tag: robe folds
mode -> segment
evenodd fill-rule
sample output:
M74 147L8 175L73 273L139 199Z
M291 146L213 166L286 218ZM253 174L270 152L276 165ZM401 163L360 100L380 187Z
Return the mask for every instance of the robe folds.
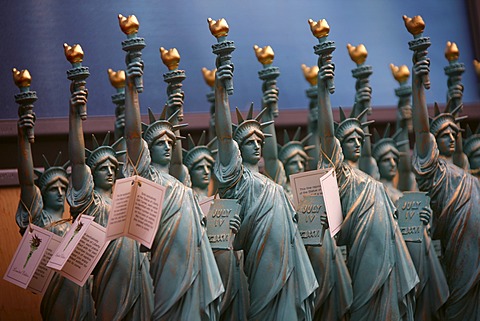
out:
M89 321L95 319L94 310L94 305L90 291L90 283L89 281L82 287L57 273L55 273L48 286L42 298L40 309L41 316L44 321L66 320L79 321ZM61 224L55 225L54 219L47 211L43 210L43 202L40 190L35 185L35 201L30 209L32 217L32 223L37 226L42 227L59 236L64 236L72 224L66 222ZM20 228L22 233L28 228L29 218L28 209L20 202L16 215L17 224Z
M480 320L480 186L479 180L467 172L454 165L450 165L444 160L440 158L435 139L431 134L430 139L430 151L425 158L419 157L415 149L413 163L419 190L428 192L431 199L431 205L433 212L431 223L432 238L441 240L443 254L447 280L450 290L450 295L446 303L446 312L447 320Z
M245 273L248 279L250 294L250 310L248 314L248 320L311 320L313 315L314 294L318 284L300 235L297 227L293 220L295 211L283 188L265 176L257 172L253 172L242 166L242 159L237 144L234 140L235 151L230 163L224 167L218 158L214 166L214 173L218 181L219 191L222 198L237 199L242 206L240 214L242 221L240 229L235 238L234 247L237 250L243 249L245 256Z
M338 233L337 245L347 245L348 253L347 264L353 284L353 301L351 309L351 321L364 320L413 320L415 287L419 283L419 279L397 223L394 218L395 207L386 192L382 184L368 175L344 162L339 141L335 139L335 151L331 161L323 157L318 165L322 168L335 167L344 219L341 229Z
M159 226L151 248L150 272L153 280L154 290L154 309L151 320L187 320L191 321L218 320L221 296L225 290L205 231L201 224L202 212L192 189L186 186L169 174L159 171L151 165L150 154L145 141L143 141L143 148L135 171L129 163L124 169L125 178L137 174L154 182L166 188Z
M149 319L152 311L153 301L153 293L151 277L149 275L149 263L144 254L140 252L139 242L126 237L121 237L111 241L93 271L93 283L92 294L95 305L97 321L130 320L135 321ZM81 213L95 217L95 222L106 228L108 217L112 204L112 199L104 197L94 190L93 175L88 175L80 190L75 190L71 184L67 192L67 197L72 214L76 217Z

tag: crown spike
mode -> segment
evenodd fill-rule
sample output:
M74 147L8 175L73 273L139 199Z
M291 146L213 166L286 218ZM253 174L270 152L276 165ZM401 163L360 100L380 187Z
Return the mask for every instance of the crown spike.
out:
M253 102L251 102L250 107L248 111L247 119L252 119L253 117L253 104L254 106Z
M399 147L400 146L407 145L409 144L409 140L407 139L408 140L404 140L397 142L396 141L396 145Z
M197 145L205 145L206 136L206 132L207 131L203 130L201 135L200 137Z
M102 145L103 146L109 146L110 136L110 131L108 131L104 138Z
M149 106L148 108L148 112L150 125L151 124L153 124L156 120L152 110Z
M384 133L383 138L388 138L390 135L390 123L387 123Z
M295 141L299 141L300 140L301 128L300 126L299 126L294 134L293 139L291 140Z
M393 134L391 138L392 138L395 142L397 138L404 130L408 130L405 128L401 128L403 129L398 130Z
M159 120L162 119L160 120L164 120L166 119L167 105L165 104L162 111L161 116L160 114Z
M264 134L264 137L272 137L272 134Z
M308 145L303 147L304 151L307 151L315 149L315 146L313 145Z
M53 164L53 166L57 166L58 163L59 165L60 156L61 158L62 153L63 152L59 151L55 160Z
M290 138L287 130L285 128L284 131L284 144L286 144L290 142Z
M376 121L373 120L369 120L371 121L368 121L361 123L361 126L362 128L367 127L371 124L372 124Z
M92 134L92 138L93 146L94 149L98 148L100 146L94 134Z
M48 161L45 155L43 153L42 155L43 161L45 170L51 167L51 166Z
M313 134L311 133L309 133L301 140L299 141L303 144L301 145L305 145L305 144L310 138Z
M436 101L434 104L434 115L435 117L439 115L440 113L439 107Z
M263 115L267 110L267 108L263 108L255 118L256 121L260 122L261 119ZM253 103L252 106L253 108Z
M67 170L67 169L70 165L70 160L66 161L66 163L61 166L66 170Z
M217 139L216 135L211 141L206 144L206 147L210 149L211 149L211 145L212 146L216 143Z
M174 125L172 127L173 131L176 131L182 128L184 128L188 126L188 124L186 123L182 123L184 124L180 124ZM183 139L185 139L184 137Z
M118 146L123 142L126 140L125 139L124 137L121 137L115 141L111 146L115 151L117 147ZM117 154L119 153L117 152L116 152Z
M356 118L359 120L361 120L366 113L367 113L369 109L367 108L366 108L361 112L360 113ZM354 118L353 116L350 118ZM353 114L353 109L352 112Z
M189 150L195 148L196 146L191 135L189 133L187 136L188 146L188 148Z
M241 113L238 108L239 107L236 107L237 123L240 124L244 122L244 119Z
M342 121L346 120L346 116L344 112L342 107L339 107L340 115L340 122L344 122Z
M466 126L466 132L467 138L473 135L473 133L470 126L469 125L468 123Z
M374 141L376 142L380 141L381 138L379 134L377 129L375 128L373 128L373 133Z
M263 127L264 128L268 126L273 124L274 122L272 119L271 121L263 122L265 123L260 123L260 127L263 131ZM267 138L267 134L263 134L266 136Z
M465 116L460 116L455 118L455 121L458 122L468 118L468 115L463 115Z
M177 109L172 115L171 114L167 120L168 122L172 123L172 122L175 118L180 113L180 109ZM166 113L166 108L164 108L164 111L162 113L163 117L161 118L164 119L165 119L165 115L163 115L165 113Z
M453 109L451 113L453 116L463 108L463 103L461 103Z

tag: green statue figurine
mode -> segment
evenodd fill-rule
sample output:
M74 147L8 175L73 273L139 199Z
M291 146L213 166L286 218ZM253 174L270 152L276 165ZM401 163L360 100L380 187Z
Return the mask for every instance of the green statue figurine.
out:
M51 166L44 156L44 171L35 171L33 162L30 139L34 137L27 133L33 133L35 120L32 105L36 98L35 92L29 90L31 79L28 69L20 71L13 69L13 79L22 92L15 95L16 101L20 103L18 127L19 159L18 175L20 187L20 202L16 214L16 220L22 235L26 232L30 223L44 228L60 236L64 235L69 229L71 219L63 219L64 205L69 176L67 172L68 161L62 166L58 166L59 156ZM94 306L90 291L90 283L88 282L82 287L67 279L55 273L42 298L40 309L42 319L46 321L63 320L86 321L95 319ZM25 105L31 108L24 109ZM35 181L34 174L38 177Z
M418 283L418 277L397 224L394 219L395 207L386 193L382 184L363 172L353 167L344 160L344 154L348 151L344 144L353 136L360 140L364 134L361 122L355 118L344 119L335 130L330 99L331 85L334 75L334 67L331 61L331 52L326 54L323 47L334 42L326 39L330 29L325 19L317 22L309 20L310 27L314 36L320 40L315 47L315 53L319 55L318 108L318 128L322 150L320 168L335 168L344 220L338 235L337 244L347 246L348 252L347 265L352 279L353 289L353 300L350 320L413 320L414 299L415 289Z
M413 124L415 135L415 146L413 162L417 183L420 191L428 192L431 199L431 204L433 215L431 226L432 238L441 240L447 279L450 291L450 295L445 305L446 315L446 320L480 320L480 263L480 233L480 184L478 179L440 156L440 149L452 149L452 136L454 147L456 135L451 130L456 127L456 119L449 113L445 113L431 125L429 121L423 80L428 76L430 62L427 57L427 52L423 50L414 53L413 58L414 63L412 76L413 104ZM413 34L422 32L425 25L421 17L417 16L406 22L407 29ZM416 31L414 25L420 26Z
M469 160L470 169L469 170L472 175L480 179L480 124L474 133L468 124L467 126L466 133L466 138L464 141L464 145L463 149Z
M415 242L405 241L420 280L420 284L417 288L415 296L415 321L429 321L444 320L445 316L444 305L449 295L448 285L440 262L436 254L434 246L428 233L427 228L431 215L432 209L429 207L421 210L420 214L420 218L425 226L423 233L423 238L421 242ZM387 193L396 206L398 206L398 199L404 194L394 187L393 180L397 173L397 167L401 157L399 145L408 145L408 140L398 141L397 140L402 132L398 131L391 137L389 137L389 124L382 139L374 129L375 142L373 146L372 153L379 167L380 180L384 185ZM407 127L401 130L406 131ZM407 157L409 162L411 157Z
M143 76L143 61L131 60L127 53L127 78L125 112L126 119L125 136L127 144L127 163L124 168L124 176L138 175L153 181L166 188L160 223L151 248L150 272L153 280L154 290L154 309L150 320L218 320L221 296L225 290L206 234L202 225L203 214L192 189L186 186L168 173L174 147L178 138L175 132L183 125L173 125L172 122L179 111L175 111L169 118L165 120L166 109L159 120L151 117L151 123L142 127L138 95L133 79Z
M262 129L266 125L259 122L261 114L254 119L250 115L244 120L240 113L239 123L233 132L227 89L225 84L231 83L233 76L233 64L223 62L217 69L215 85L215 118L218 146L217 158L214 168L214 173L218 181L220 197L228 199L237 199L241 206L240 214L242 222L234 243L234 250L243 249L245 256L245 273L248 279L250 294L250 308L248 312L248 320L311 320L313 316L313 308L315 291L318 286L316 279L294 219L295 212L290 201L282 187L258 172L258 165L261 155L261 148L265 139Z
M69 154L72 168L71 181L67 194L71 212L75 219L80 214L94 216L97 223L106 227L110 210L112 205L112 195L116 177L116 173L119 168L118 156L123 153L115 151L116 144L109 146L109 133L101 145L93 138L93 149L87 150L85 146L82 119L79 111L83 111L87 101L87 92L85 88L77 91L73 91L70 99L69 126ZM151 315L153 300L152 286L144 256L140 251L138 242L126 237L121 237L111 242L99 261L93 273L93 285L92 294L95 304L96 320L144 320ZM78 45L77 50L82 51Z

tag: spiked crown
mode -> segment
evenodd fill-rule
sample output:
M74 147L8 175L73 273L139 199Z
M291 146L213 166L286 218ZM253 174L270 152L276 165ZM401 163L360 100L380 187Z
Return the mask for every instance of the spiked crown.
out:
M260 119L267 109L265 108L253 119L253 102L250 106L247 117L244 119L237 107L236 110L238 125L233 124L233 139L241 146L247 138L254 134L256 134L262 138L263 140L270 135L268 134L264 134L262 130L267 126L273 124L273 121L269 121L264 123L260 123Z
M469 158L474 154L480 149L480 125L477 126L477 129L473 133L469 125L467 123L467 137L464 141L464 152Z
M92 173L95 172L96 168L102 163L106 160L109 159L115 163L119 167L118 157L125 154L127 151L117 151L116 149L118 145L119 145L123 138L119 139L110 146L109 144L110 136L110 132L107 132L101 145L98 142L96 138L92 133L93 150L85 149L86 153L86 163L91 169Z
M196 164L205 158L210 164L214 164L214 159L213 154L215 154L217 150L211 150L216 140L216 137L206 144L205 145L206 133L204 130L196 145L193 139L189 133L187 138L188 144L188 150L184 149L183 152L183 162L190 172Z
M157 120L153 114L152 110L150 108L148 109L149 117L149 125L142 123L143 137L147 144L150 149L156 140L164 135L166 135L173 140L173 145L175 145L176 139L182 139L185 137L177 136L175 135L175 131L188 125L184 124L173 125L172 120L176 117L180 110L178 110L174 113L166 120L166 106L165 106L159 119Z
M308 160L311 158L307 155L306 151L313 149L315 147L312 145L305 146L307 140L313 135L310 133L300 141L300 137L301 127L298 127L292 139L291 140L286 129L284 132L284 146L278 145L278 155L279 159L283 164L287 163L289 159L297 155L299 155L306 160Z
M461 120L466 118L466 116L458 117L454 117L460 110L463 106L463 103L456 107L450 112L450 104L447 104L444 113L440 112L437 102L434 105L434 115L435 113L434 119L430 118L430 131L436 138L445 128L450 127L457 133L461 130L456 123Z
M374 127L374 139L375 143L372 146L372 155L378 164L380 162L381 158L389 152L391 152L397 156L397 157L401 154L398 148L403 145L410 143L408 140L398 141L398 138L402 130L397 130L390 138L390 124L388 123L385 130L383 137L380 137L378 132Z
M61 156L61 152L59 152L53 164L54 165L50 165L45 155L42 155L44 164L44 170L43 172L39 170L34 169L34 173L38 176L34 183L38 186L42 193L53 183L59 180L68 187L68 178L69 176L66 169L67 169L69 165L69 161L62 165L57 165L59 161Z
M356 118L353 114L353 108L349 117L347 118L342 108L339 106L340 114L340 123L335 123L335 135L337 139L339 139L340 143L343 143L343 140L352 133L355 132L359 133L363 138L368 135L364 132L363 128L367 127L367 126L375 121L368 121L363 123L359 120L368 112L368 109L363 110Z

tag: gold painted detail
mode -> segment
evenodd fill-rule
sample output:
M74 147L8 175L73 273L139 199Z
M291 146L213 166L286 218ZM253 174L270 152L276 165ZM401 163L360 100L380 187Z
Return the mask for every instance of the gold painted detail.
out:
M202 71L203 77L208 86L213 87L215 82L215 77L216 71L217 69L210 70L204 67L203 66Z
M76 63L80 63L83 61L84 53L80 45L78 44L72 45L74 46L69 46L68 44L64 43L64 51L66 58L69 62L73 64Z
M262 65L267 65L272 64L272 63L274 59L274 53L273 49L269 46L266 46L262 48L256 45L254 45L253 49L254 49L257 59Z
M329 25L325 19L320 20L316 22L309 18L308 23L309 23L312 34L317 38L322 38L328 36L330 29Z
M445 57L449 62L458 60L459 56L459 50L455 42L450 42L449 40L446 44L445 53Z
M413 17L414 18L410 18L405 15L404 14L403 19L406 27L409 32L414 36L423 33L423 32L425 28L425 22L424 22L422 17L418 15Z
M125 86L125 81L126 79L125 72L124 70L120 70L116 71L116 72L109 68L108 71L109 78L111 85L115 88L124 88Z
M402 83L406 81L409 77L410 76L410 72L407 66L406 65L398 66L393 65L395 64L390 64L390 68L392 72L393 77L398 81L396 82Z
M347 49L350 57L352 61L359 65L363 64L366 60L368 53L365 46L361 44L355 47L350 44L347 44Z
M216 38L222 37L226 37L227 36L229 31L229 27L227 21L223 18L222 18L218 20L214 20L210 18L207 19L207 20L211 34Z
M162 61L167 67L170 71L178 68L180 60L180 56L178 51L176 48L172 48L168 50L164 49L166 48L161 47L160 50L160 54Z
M301 67L303 71L304 76L307 81L308 82L313 86L317 85L318 81L318 74L319 70L318 65L315 65L311 67L309 67L304 64L302 64Z
M13 75L13 79L15 83L16 86L20 88L23 87L29 87L31 83L31 76L28 70L25 69L20 71L15 68L12 69Z
M124 15L119 14L118 17L120 27L122 31L123 32L127 35L133 34L138 32L139 27L139 23L135 15L131 15L127 17L122 16Z

